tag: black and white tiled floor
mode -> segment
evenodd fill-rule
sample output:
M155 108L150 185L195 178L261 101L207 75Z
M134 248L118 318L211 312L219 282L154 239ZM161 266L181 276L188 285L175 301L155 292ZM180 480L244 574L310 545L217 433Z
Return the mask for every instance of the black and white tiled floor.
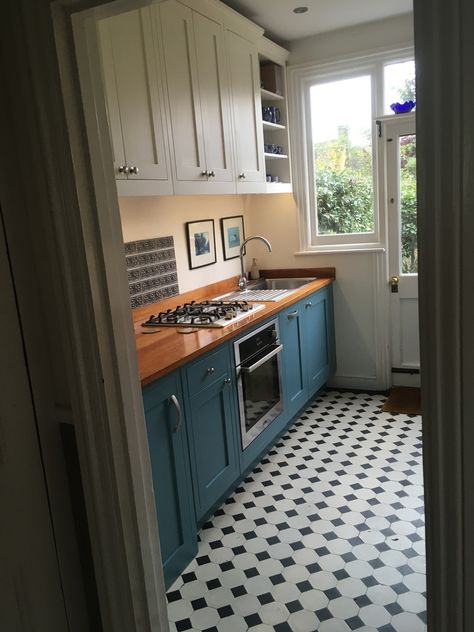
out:
M381 413L384 396L328 391L313 402L278 443L201 530L198 555L168 592L168 611L171 630L282 632L420 632L426 630L424 518L421 454L421 420L419 416Z

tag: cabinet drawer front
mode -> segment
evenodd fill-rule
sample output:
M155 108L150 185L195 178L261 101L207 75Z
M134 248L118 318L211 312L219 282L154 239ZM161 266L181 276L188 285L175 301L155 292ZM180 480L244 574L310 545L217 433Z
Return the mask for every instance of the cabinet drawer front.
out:
M229 374L229 362L227 346L224 345L215 351L208 354L194 363L186 369L186 373L189 395L192 396L199 392L203 389L226 377L231 378Z

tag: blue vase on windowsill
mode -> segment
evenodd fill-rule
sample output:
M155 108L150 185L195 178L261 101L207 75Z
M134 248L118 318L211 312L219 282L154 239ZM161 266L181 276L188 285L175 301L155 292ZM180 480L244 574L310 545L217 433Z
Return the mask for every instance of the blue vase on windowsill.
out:
M412 111L416 104L416 100L409 100L402 103L397 102L391 104L390 107L396 115L397 114L406 113Z

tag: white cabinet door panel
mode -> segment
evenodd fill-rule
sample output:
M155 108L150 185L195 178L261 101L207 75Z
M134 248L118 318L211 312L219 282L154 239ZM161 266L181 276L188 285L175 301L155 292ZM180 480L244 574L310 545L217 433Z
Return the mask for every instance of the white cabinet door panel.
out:
M221 25L195 12L193 16L199 84L203 131L207 171L214 172L213 181L233 181L231 150L229 111L230 107L225 52Z
M229 58L233 115L236 170L236 177L243 173L246 177L238 179L238 187L243 193L250 183L261 183L264 187L265 175L263 148L263 132L261 112L258 54L255 46L248 41L231 31L227 31L227 43Z
M172 138L174 153L175 175L176 180L207 180L202 174L206 169L201 111L193 25L193 12L188 8L175 2L165 2L160 7L162 32L167 84L170 107Z
M106 90L116 170L120 164L138 168L138 174L128 174L130 179L134 178L142 180L169 180L169 159L167 138L165 132L165 116L163 99L161 70L154 36L151 8L146 8L139 11L128 12L108 19L99 27L101 32L101 45L104 68L104 79ZM124 148L120 149L118 128L119 124Z

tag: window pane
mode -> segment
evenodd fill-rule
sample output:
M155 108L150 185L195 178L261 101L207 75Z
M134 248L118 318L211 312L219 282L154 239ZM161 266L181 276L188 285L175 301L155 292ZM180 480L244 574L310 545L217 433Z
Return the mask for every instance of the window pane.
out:
M396 102L403 103L408 100L416 100L415 85L415 62L413 60L405 62L391 64L384 66L384 114L394 114L389 105Z
M400 137L399 141L400 161L400 203L401 225L401 273L405 274L418 273L417 228L417 209L416 186L416 135L405 135Z
M312 86L310 90L312 131L317 217L317 234L324 235L374 233L373 173L372 136L371 132L372 116L371 76L362 76L356 78L336 81Z

